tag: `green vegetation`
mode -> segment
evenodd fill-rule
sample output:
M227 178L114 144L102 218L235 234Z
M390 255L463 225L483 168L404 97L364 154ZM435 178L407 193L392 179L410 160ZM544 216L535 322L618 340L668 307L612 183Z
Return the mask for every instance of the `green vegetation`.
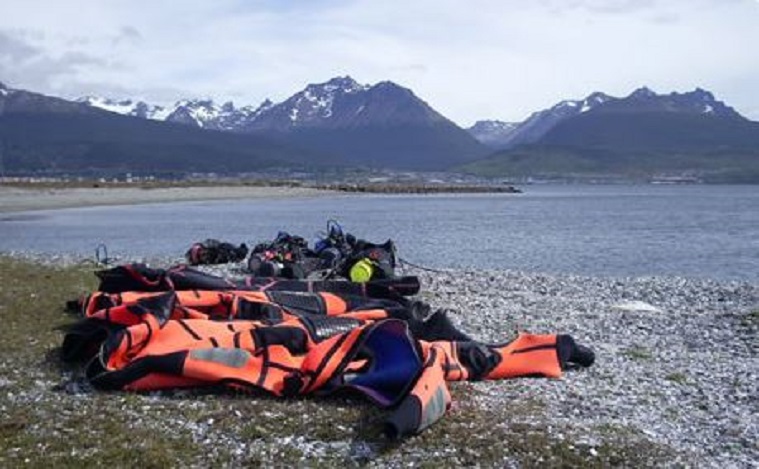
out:
M537 145L527 145L496 153L488 157L456 168L463 172L483 177L500 177L517 178L530 177L551 179L556 178L567 180L603 180L622 179L647 181L663 175L690 177L708 183L759 183L759 155L755 151L743 150L739 151L721 150L702 151L688 150L604 148Z
M379 430L386 412L348 395L325 399L281 399L258 393L238 393L217 390L138 394L115 392L82 393L70 384L71 370L62 369L55 353L63 334L56 329L74 320L63 311L64 302L95 288L95 279L89 267L50 268L0 256L0 318L3 324L0 366L0 467L49 467L132 466L147 467L222 466L328 466L373 463L381 466L400 461L430 466L473 465L500 467L507 463L517 463L524 467L560 466L564 467L657 466L676 456L670 449L652 443L636 430L615 425L588 429L559 424L547 425L549 406L539 398L511 398L507 407L495 408L482 404L485 389L507 398L512 383L452 383L454 406L445 418L420 435L403 442L386 442Z
M258 170L274 167L300 167L316 160L314 152L289 147L255 135L200 130L191 126L175 125L122 116L110 113L47 112L44 108L39 113L7 112L0 118L0 140L3 144L5 170L23 172L127 171L156 174L179 171L184 174L195 172L234 172Z
M727 183L759 183L759 124L741 118L704 116L700 114L649 110L612 110L608 112L588 112L560 122L535 144L519 146L462 167L464 171L483 176L555 178L584 180L593 179L609 180L613 178L632 180L647 180L664 176L696 179L704 182Z
M688 383L688 379L686 374L679 372L675 372L667 375L665 377L666 380L670 381L683 385Z
M623 350L623 354L629 358L636 361L649 361L653 359L651 352L647 349L643 347L639 346L633 346L624 351Z
M750 324L759 325L759 310L755 310L745 315L744 321L748 324Z

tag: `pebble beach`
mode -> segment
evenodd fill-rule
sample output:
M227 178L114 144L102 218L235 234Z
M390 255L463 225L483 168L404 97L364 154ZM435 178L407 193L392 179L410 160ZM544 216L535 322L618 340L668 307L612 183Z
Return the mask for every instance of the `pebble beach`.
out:
M600 451L613 452L614 444L621 444L619 459L598 459L599 464L684 466L699 467L755 467L759 461L759 341L759 285L742 282L723 282L670 277L609 278L483 270L431 272L410 268L405 273L420 276L423 287L419 296L436 308L445 308L456 325L480 341L502 343L514 337L517 331L568 333L595 350L597 361L591 369L568 371L561 380L535 379L453 384L454 404L447 418L470 426L466 441L453 442L476 452L491 446L494 433L502 440L524 436L524 432L537 432L547 445L563 444L592 463ZM426 455L418 450L419 443L435 434L434 427L418 437L409 438L396 452L386 452L377 442L363 441L349 430L344 441L321 441L293 433L283 444L292 446L308 460L325 456L380 466L423 462ZM213 440L214 450L241 455L262 449L254 442L228 438L213 426L173 421L178 427L193 428L193 437L201 446ZM69 265L83 261L70 256L36 258L32 254L14 253L32 261ZM495 455L498 466L521 467L505 443ZM209 273L230 276L242 274L242 265L203 267ZM469 461L441 447L439 457L454 466ZM183 261L179 258L147 259L152 266L166 266ZM491 466L494 455L489 453L486 460ZM541 460L538 448L533 460Z

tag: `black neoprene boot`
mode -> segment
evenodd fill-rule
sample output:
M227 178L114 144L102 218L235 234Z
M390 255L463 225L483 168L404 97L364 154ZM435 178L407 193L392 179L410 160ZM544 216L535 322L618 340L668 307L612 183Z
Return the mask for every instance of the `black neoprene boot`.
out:
M557 335L557 348L560 364L562 369L569 369L586 368L592 366L595 360L595 353L589 347L579 344L569 335Z

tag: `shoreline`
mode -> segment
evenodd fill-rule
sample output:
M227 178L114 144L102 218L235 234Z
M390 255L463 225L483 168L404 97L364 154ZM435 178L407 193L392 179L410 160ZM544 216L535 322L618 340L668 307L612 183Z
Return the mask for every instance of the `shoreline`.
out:
M270 186L202 186L145 188L141 187L55 188L22 188L10 186L0 186L0 213L6 213L100 206L133 205L157 203L246 199L275 199L301 197L315 197L338 194L328 190L300 187Z
M307 198L330 196L397 195L480 194L485 193L504 194L514 194L522 192L509 186L501 188L458 186L373 186L333 185L329 184L310 186L284 185L212 185L200 184L184 186L114 186L88 187L42 186L38 187L0 186L0 214L32 211L105 206L143 205L144 204L223 200Z
M476 270L427 272L412 268L402 273L419 275L423 287L418 297L436 309L445 307L455 325L478 340L495 343L510 339L516 331L570 334L596 351L597 363L587 370L567 372L561 380L539 379L453 383L454 407L441 422L394 448L366 434L355 401L272 401L252 396L230 402L221 395L199 399L193 395L164 393L134 398L128 406L146 431L164 435L168 427L176 427L191 447L209 453L207 464L223 459L242 463L251 455L283 450L324 463L351 460L357 444L365 461L380 466L423 461L445 448L437 462L510 466L548 461L573 465L694 465L708 467L749 467L759 456L759 426L754 416L753 390L757 384L755 335L759 329L759 283L662 277L613 278L500 270ZM23 389L7 399L9 405L26 406L25 394L54 413L72 401L95 412L124 406L125 393L66 396L41 387L20 388L20 380L9 374L9 389ZM260 438L247 438L245 420L218 418L233 409L243 414L262 405L272 412L257 419ZM242 263L200 267L203 271L222 276L241 275ZM41 263L51 267L91 269L74 258L64 256ZM180 259L173 257L150 259L152 265L166 267ZM215 422L197 429L198 415ZM11 257L38 264L41 259L17 255ZM51 387L62 378L51 375L44 382ZM308 426L299 420L299 410L310 416ZM187 417L178 410L192 405L193 413ZM118 264L141 259L119 259Z

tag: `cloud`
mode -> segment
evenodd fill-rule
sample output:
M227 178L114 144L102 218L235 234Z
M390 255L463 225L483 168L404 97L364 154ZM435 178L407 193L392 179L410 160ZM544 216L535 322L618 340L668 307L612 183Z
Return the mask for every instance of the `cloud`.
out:
M122 26L117 35L113 39L113 43L117 45L124 42L131 43L135 44L140 42L143 38L142 34L135 28L130 26Z
M561 99L578 98L597 90L623 96L642 84L664 91L707 87L740 110L759 108L759 95L734 83L755 82L759 69L751 44L759 43L757 1L748 0L481 0L475 3L452 0L403 1L337 0L302 2L218 0L213 2L185 0L179 12L176 4L139 0L47 2L43 1L5 0L0 25L0 81L52 94L77 95L110 92L118 97L144 97L165 102L187 97L208 96L222 101L234 96L238 104L256 104L267 98L281 101L308 84L347 74L366 84L390 79L410 88L445 115L462 124L489 117L516 121Z
M0 76L10 84L22 84L36 90L43 91L54 89L61 81L78 75L89 67L115 66L101 58L78 51L71 50L56 56L49 53L39 46L25 38L36 35L23 32L12 33L5 31L0 31Z
M559 11L584 10L595 13L606 14L626 14L651 9L657 4L656 0L542 0L539 2L554 11Z
M41 53L40 49L21 39L4 31L0 31L0 63L17 64L39 55Z

